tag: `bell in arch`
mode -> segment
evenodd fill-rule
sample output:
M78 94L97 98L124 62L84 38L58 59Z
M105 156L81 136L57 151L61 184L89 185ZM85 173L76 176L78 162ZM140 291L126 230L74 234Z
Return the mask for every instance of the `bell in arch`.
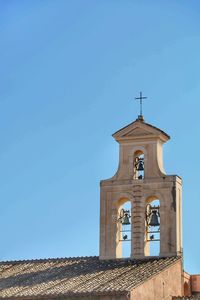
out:
M159 213L160 206L151 206L149 203L146 208L146 221L148 226L157 227L155 226L160 226L160 211Z
M144 171L144 159L140 157L136 157L136 163L135 167L136 165L136 170L139 171Z
M160 224L158 218L158 214L157 210L153 210L151 213L149 221L149 226L159 226Z
M120 213L120 217L119 219L123 226L124 225L130 225L130 216L131 218L130 214L130 211L128 210L121 209Z
M140 159L138 163L137 170L140 171L144 171L144 164L143 160Z

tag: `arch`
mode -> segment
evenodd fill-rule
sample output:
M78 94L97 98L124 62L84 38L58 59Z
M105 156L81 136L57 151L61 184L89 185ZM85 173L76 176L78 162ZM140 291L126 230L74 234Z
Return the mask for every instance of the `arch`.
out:
M119 206L124 204L125 202L130 201L132 202L134 197L133 193L129 192L120 192L118 195L117 200L116 198L115 204L117 207L118 209L119 207Z
M120 197L117 202L118 209L121 205L122 207L126 202L131 201L128 199L130 199L127 194L126 196Z
M147 198L146 197L145 216L145 227L144 248L144 252L145 256L159 256L160 254L160 228L161 224L160 215L160 199L154 195L152 195Z
M117 224L116 239L117 243L116 252L116 257L119 258L126 257L130 257L131 255L131 234L132 228L131 230L132 225L131 218L131 200L130 200L126 197L122 197L118 199L117 204L117 213L118 211Z
M150 203L154 201L159 199L159 202L161 198L161 194L160 193L152 194L150 192L150 194L146 196L146 200L145 201L146 203Z
M140 149L136 150L134 153L134 155L138 155L138 156L142 154L144 154L144 152Z
M144 199L145 203L149 203L155 200L159 200L162 203L164 199L164 195L160 192L158 191L154 192L151 190L148 191L147 190L145 194L144 192L143 201Z
M136 152L141 152L146 156L147 155L147 151L145 147L143 146L138 146L140 145L132 147L130 152L129 155L134 156L132 155Z

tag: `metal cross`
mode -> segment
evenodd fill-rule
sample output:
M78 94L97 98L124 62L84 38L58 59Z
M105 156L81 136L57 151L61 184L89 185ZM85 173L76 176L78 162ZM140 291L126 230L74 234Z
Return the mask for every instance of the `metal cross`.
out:
M140 96L139 97L135 97L135 100L140 100L140 116L142 116L142 101L143 99L147 99L147 97L143 97L142 94L142 92L140 92Z

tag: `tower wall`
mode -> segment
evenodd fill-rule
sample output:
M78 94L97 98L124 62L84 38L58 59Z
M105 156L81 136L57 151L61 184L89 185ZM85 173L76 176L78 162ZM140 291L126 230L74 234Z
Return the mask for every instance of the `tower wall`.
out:
M119 212L120 208L125 201L131 201L131 258L142 258L148 255L148 242L145 238L146 206L152 200L159 199L160 203L160 256L167 256L180 255L182 252L181 198L182 200L182 182L180 177L173 175L166 175L163 168L162 151L162 144L170 138L157 128L140 121L136 121L124 129L114 135L120 146L119 165L117 173L110 179L101 181L101 192L100 199L101 203L100 212L100 259L112 259L122 257L122 242L120 241L119 226ZM144 155L144 177L141 179L134 179L134 152L141 151Z

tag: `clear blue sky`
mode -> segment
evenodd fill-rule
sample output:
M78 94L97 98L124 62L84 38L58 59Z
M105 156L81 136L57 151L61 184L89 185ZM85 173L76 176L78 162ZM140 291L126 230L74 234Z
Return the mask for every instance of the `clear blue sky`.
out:
M166 131L172 138L165 147L164 152L165 169L168 174L179 174L183 179L183 215L185 270L194 273L200 273L200 259L199 221L200 205L199 187L200 178L199 174L200 84L200 1L172 0L161 1L137 0L42 0L27 1L0 0L0 204L0 237L1 241L0 260L71 256L98 255L99 237L99 181L110 177L115 173L118 162L118 146L111 136L112 133L134 120L138 115L139 107L134 98L142 90L149 99L145 101L144 112L146 121Z

